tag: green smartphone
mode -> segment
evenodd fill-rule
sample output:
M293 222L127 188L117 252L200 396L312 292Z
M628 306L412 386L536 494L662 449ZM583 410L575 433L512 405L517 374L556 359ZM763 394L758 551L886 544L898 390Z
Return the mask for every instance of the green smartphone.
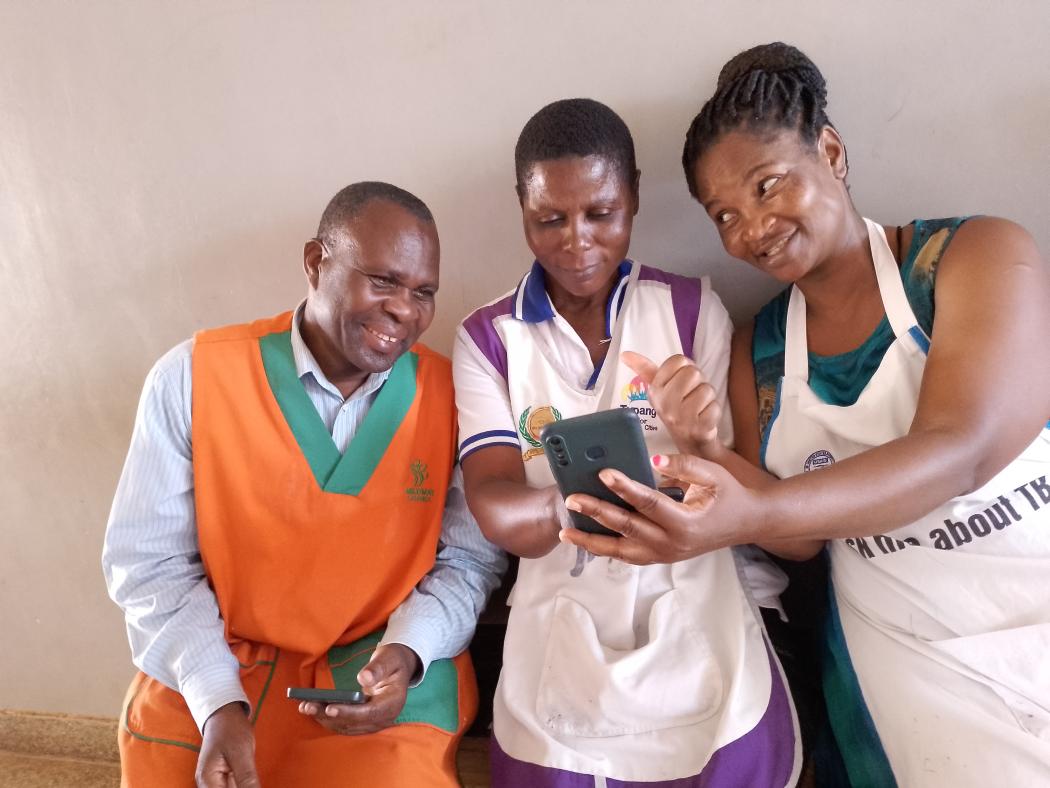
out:
M546 425L541 432L540 439L554 478L564 496L576 493L583 493L633 511L632 507L603 484L597 473L604 468L613 468L639 483L655 488L655 482L640 420L632 409L618 408L552 422ZM591 533L620 536L591 518L577 512L569 512L575 528Z

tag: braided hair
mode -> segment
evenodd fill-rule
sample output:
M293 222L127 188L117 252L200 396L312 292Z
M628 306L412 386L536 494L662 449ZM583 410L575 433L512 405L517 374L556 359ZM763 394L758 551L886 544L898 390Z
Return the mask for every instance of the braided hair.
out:
M547 105L530 118L520 133L515 149L516 186L520 197L524 195L530 169L535 163L569 157L599 156L614 165L628 186L634 183L636 169L635 150L632 136L624 121L609 107L595 100L583 98L562 99Z
M714 95L705 103L692 122L687 133L682 159L689 191L694 198L698 197L694 171L700 156L724 133L739 129L757 133L788 129L796 131L804 144L814 147L823 128L832 125L825 112L827 93L824 77L814 63L796 47L779 42L757 46L737 54L724 65L719 75Z

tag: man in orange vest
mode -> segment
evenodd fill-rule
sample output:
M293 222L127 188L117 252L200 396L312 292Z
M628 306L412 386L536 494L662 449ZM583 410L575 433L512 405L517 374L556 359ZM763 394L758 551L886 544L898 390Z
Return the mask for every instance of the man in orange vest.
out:
M432 214L418 198L390 184L367 182L347 186L332 199L303 255L309 294L293 313L202 332L163 356L148 376L107 530L103 563L110 594L124 610L134 661L140 669L127 694L119 734L124 786L259 786L455 786L455 747L477 709L476 689L466 647L488 592L497 584L504 557L483 539L465 505L455 460L456 424L449 361L416 341L433 319L440 249ZM301 703L283 698L286 687L362 689L367 699L362 705Z

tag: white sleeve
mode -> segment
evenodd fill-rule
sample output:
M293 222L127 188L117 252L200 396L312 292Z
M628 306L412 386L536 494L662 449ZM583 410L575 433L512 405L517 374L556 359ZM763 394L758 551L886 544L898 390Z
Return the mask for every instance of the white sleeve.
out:
M727 446L733 446L733 429L728 400L728 376L733 326L729 315L717 293L712 289L709 277L704 276L701 281L701 303L693 346L693 359L709 383L715 388L717 399L722 411L718 434Z
M161 358L147 376L137 413L130 446L114 499L105 535L102 562L110 596L123 609L134 664L148 675L182 694L199 729L215 709L234 701L249 704L240 682L238 663L227 644L217 602L206 577L199 550L195 516L191 437L191 341L186 341Z
M461 324L457 332L452 355L453 374L459 423L459 461L478 449L495 445L520 446L515 418L512 411L506 379L485 356Z
M498 586L508 563L504 552L485 538L466 505L461 470L457 464L448 490L436 560L433 567L389 618L381 644L400 643L412 649L419 656L422 670L414 679L414 684L420 682L433 659L451 658L466 649L473 635L478 618L492 590Z

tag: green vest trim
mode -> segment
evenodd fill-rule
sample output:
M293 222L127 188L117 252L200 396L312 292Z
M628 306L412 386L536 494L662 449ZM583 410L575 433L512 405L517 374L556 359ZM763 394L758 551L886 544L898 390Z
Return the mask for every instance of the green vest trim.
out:
M260 337L259 344L264 368L271 391L319 486L326 492L356 496L366 486L393 439L416 396L418 355L410 351L398 358L375 400L343 455L338 451L329 432L306 392L296 370L289 330Z
M459 724L459 697L458 674L454 663L448 659L439 659L431 663L421 684L408 689L406 702L394 724L415 723L428 724L452 734L456 734ZM328 662L335 688L342 690L361 690L356 676L370 659L383 634L382 629L347 645L332 648L328 653Z

